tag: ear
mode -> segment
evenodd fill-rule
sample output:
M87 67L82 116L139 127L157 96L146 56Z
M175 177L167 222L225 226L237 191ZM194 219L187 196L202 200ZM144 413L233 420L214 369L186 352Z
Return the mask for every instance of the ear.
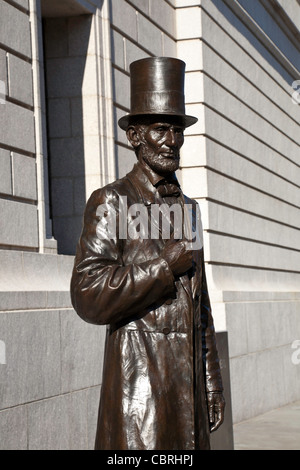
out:
M130 143L133 147L135 149L137 149L139 146L141 142L140 138L140 134L137 126L134 126L132 125L128 127L126 132L127 138Z

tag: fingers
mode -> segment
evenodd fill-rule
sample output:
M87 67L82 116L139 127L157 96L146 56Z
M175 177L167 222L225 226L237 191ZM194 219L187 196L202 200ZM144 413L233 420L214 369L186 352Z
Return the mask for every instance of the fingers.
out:
M213 432L217 430L220 427L224 420L224 408L220 407L222 406L214 405L213 408L214 408L211 415L209 419L211 424L210 429L211 432Z
M215 431L220 427L224 420L225 402L224 398L222 393L209 393L207 397L208 399L208 408L210 427L210 432L214 432Z

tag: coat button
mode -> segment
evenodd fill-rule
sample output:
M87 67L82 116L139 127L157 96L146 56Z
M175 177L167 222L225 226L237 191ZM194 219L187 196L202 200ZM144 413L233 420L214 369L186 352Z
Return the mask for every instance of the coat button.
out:
M171 300L173 299L169 299L164 303L167 305L171 305L173 301Z
M164 333L162 334L168 335L170 332L171 331L170 328L166 327L164 328L163 328L162 332Z

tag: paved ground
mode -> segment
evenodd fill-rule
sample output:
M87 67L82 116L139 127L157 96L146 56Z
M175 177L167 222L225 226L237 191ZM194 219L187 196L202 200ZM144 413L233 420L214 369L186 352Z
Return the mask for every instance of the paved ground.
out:
M294 403L272 411L243 422L234 425L234 450L300 450L300 401Z

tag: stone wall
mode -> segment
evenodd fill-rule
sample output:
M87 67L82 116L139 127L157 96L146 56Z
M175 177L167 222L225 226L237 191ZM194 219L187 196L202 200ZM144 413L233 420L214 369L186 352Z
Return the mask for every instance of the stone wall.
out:
M125 132L118 127L117 122L120 117L129 112L130 104L130 89L129 66L132 61L153 56L176 56L176 29L175 16L176 12L174 2L163 0L159 1L153 0L115 0L110 2L111 30L111 44L114 114L115 149L116 157L116 169L117 177L122 177L132 168L137 158L128 143Z
M31 38L29 23L28 0L16 2L14 7L10 2L2 1L0 7L1 26L0 33L0 79L5 90L5 95L0 106L0 160L1 164L0 185L1 196L0 201L1 218L0 223L0 247L37 250L38 246L37 194L36 177L33 100ZM19 32L18 36L14 33L16 27ZM29 179L33 183L28 185Z
M299 106L292 103L292 81L299 78L298 49L299 8L296 0L261 0L256 2L227 0L42 0L42 5L34 0L3 0L0 4L0 210L0 449L92 449L94 441L101 380L105 329L86 324L71 309L69 289L75 242L81 227L80 212L92 191L130 170L136 159L117 123L118 118L129 110L129 63L139 58L157 55L177 56L187 63L186 88L187 113L198 116L199 122L186 132L180 177L185 193L199 201L203 218L206 266L216 326L219 331L228 330L233 418L236 422L299 398L299 368L292 364L292 342L300 337L299 324L299 189ZM62 230L53 229L51 218L54 214L61 224ZM44 91L44 64L49 72L46 95ZM71 256L65 256L72 240ZM44 45L42 33L42 16L44 20Z
M187 62L187 92L188 112L199 116L199 123L188 130L182 157L183 168L182 173L183 189L200 203L203 219L205 252L209 285L217 329L228 331L232 389L233 419L237 422L299 398L299 369L291 362L291 343L300 336L298 317L300 308L299 283L299 230L300 226L299 197L300 168L299 163L299 107L292 102L292 84L299 76L299 34L288 16L272 1L257 2L217 0L179 2L181 7L177 13L178 55ZM300 7L294 3L295 19Z
M0 234L0 421L0 448L5 450L48 449L93 449L101 380L105 328L95 328L79 319L71 307L69 287L73 261L73 256L60 256L56 254L56 242L52 237L48 191L48 136L46 122L46 101L44 93L44 73L41 8L40 2L31 1L4 1L0 3L0 79L5 85L5 93L1 95L0 114L0 201L1 211ZM99 173L97 187L101 183ZM60 197L66 198L63 190Z

